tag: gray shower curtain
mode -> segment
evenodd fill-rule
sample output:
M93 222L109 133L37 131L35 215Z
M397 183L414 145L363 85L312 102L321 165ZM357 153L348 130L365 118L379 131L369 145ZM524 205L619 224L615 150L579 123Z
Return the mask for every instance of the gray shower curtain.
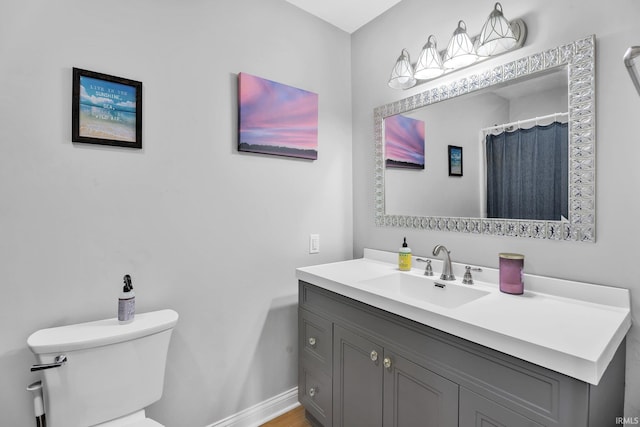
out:
M486 140L487 170L487 217L492 218L504 218L550 220L560 220L561 216L568 217L568 128L566 123L555 122L545 126L535 126L529 129L519 129L512 132L504 132L498 135L487 135Z

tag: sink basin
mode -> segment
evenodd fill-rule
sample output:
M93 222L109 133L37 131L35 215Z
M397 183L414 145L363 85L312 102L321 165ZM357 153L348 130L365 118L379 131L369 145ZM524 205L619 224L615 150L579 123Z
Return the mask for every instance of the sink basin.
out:
M475 288L471 285L463 285L423 276L417 276L400 272L372 279L361 281L360 286L372 290L381 295L393 297L395 299L404 301L413 305L426 303L448 308L455 308L487 295L488 291Z

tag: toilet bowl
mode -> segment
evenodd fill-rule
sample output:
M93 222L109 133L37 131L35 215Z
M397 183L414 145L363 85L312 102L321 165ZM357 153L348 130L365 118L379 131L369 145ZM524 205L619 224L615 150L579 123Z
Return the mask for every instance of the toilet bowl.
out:
M173 329L177 322L179 314L169 309L136 315L133 323L121 325L116 318L39 330L31 335L26 342L39 363L31 369L41 371L47 427L163 427L160 423L146 417L145 408L162 397L168 348Z

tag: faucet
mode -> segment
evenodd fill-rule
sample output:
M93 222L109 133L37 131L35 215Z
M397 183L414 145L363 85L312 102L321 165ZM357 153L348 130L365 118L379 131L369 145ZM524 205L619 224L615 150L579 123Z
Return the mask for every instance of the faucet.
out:
M443 270L440 279L450 281L456 279L452 271L451 261L450 256L450 251L447 250L445 246L441 245L436 245L433 250L433 256L438 256L441 251L444 251L444 255Z

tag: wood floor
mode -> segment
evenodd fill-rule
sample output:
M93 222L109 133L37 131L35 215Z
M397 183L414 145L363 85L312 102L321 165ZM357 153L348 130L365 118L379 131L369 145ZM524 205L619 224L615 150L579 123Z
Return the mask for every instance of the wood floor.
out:
M311 427L311 424L305 419L305 415L304 408L300 406L266 423L260 427Z

